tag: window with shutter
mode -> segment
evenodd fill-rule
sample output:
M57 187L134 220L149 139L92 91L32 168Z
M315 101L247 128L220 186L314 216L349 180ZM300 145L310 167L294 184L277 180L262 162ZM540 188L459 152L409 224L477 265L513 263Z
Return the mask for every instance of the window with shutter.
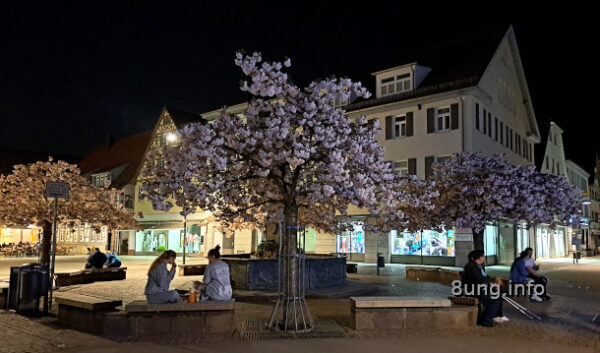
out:
M488 122L488 137L492 138L492 131L491 116L491 112L488 112L488 118L487 116Z
M500 140L500 144L503 145L503 125L502 121L500 121L499 126Z
M444 108L440 108L436 109L435 124L435 130L439 132L441 131L445 131L450 130L451 125L450 127L451 116L450 107L446 107Z

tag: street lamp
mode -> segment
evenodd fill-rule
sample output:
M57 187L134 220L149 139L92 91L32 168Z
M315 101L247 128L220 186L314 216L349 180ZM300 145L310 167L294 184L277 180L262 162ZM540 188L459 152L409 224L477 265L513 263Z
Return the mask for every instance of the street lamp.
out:
M177 138L175 134L173 133L168 133L166 137L169 142L174 142Z

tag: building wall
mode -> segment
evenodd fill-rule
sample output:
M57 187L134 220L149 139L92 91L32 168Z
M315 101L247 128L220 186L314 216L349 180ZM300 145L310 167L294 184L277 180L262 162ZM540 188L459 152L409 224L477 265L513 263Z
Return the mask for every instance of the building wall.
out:
M495 54L483 75L473 95L465 99L466 120L465 125L468 137L470 151L479 152L490 155L504 153L509 162L519 165L534 165L534 148L535 138L529 137L534 129L529 122L526 102L530 99L521 85L514 56L507 37L500 44ZM490 126L487 126L486 134L482 133L482 123L478 131L475 126L475 103L479 104L479 114L483 114L484 108L491 116L491 137L489 133ZM506 143L506 125L522 139L521 150L517 150L517 144L513 134L513 149L510 148L510 139L507 147ZM496 136L496 118L498 122L498 128L502 122L503 130L503 143L500 143L500 130ZM526 142L529 146L525 147Z
M557 124L551 122L548 136L546 138L546 147L544 156L540 170L541 173L560 175L567 176L567 168L562 135L563 131Z

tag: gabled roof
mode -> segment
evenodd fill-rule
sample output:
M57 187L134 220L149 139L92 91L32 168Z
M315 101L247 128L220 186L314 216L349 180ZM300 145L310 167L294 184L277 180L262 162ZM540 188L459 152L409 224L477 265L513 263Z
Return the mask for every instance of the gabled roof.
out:
M168 112L172 119L178 129L183 127L185 125L194 122L199 122L206 123L207 121L202 118L200 114L191 113L180 109L168 106L165 106L164 109Z
M346 110L351 111L396 101L400 101L421 96L477 85L479 81L492 59L497 49L510 27L509 25L502 25L461 39L448 42L438 46L405 56L396 60L386 67L392 67L414 62L432 68L430 72L416 90L378 98L373 98L348 105ZM367 85L372 92L376 91L373 85ZM371 78L370 82L375 81Z
M106 172L122 166L126 167L111 183L116 187L122 187L136 181L138 167L142 162L146 150L150 141L152 131L147 131L118 140L113 145L104 144L97 147L90 153L83 158L79 163L82 174L92 174Z

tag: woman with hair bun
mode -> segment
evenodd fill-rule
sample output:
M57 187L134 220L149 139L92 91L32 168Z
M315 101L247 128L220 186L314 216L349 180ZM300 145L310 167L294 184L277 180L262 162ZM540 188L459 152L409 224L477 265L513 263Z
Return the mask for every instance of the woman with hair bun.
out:
M175 262L176 254L173 250L167 250L154 260L149 269L147 284L145 290L148 304L162 304L179 302L180 296L176 290L169 290L170 284L175 275L177 266ZM167 267L168 263L171 265L170 271Z
M203 282L196 281L194 284L197 289L201 288L202 294L202 300L213 300L222 301L231 299L232 295L232 289L230 283L230 277L229 266L224 262L220 260L220 247L218 244L215 248L210 250L207 257L209 262L209 264L205 272Z

